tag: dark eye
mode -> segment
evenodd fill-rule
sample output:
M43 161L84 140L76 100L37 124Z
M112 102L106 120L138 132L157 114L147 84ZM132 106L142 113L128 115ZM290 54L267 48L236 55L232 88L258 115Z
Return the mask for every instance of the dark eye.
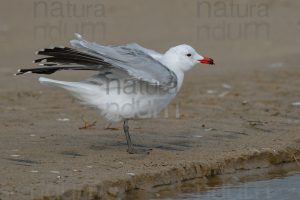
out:
M191 57L191 56L190 52L189 54L186 54L186 56Z

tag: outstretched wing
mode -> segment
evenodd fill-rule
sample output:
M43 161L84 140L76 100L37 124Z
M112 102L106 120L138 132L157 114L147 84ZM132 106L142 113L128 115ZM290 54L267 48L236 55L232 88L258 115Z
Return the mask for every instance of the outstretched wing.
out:
M16 75L27 74L25 73L47 74L51 74L61 70L91 70L98 71L106 68L111 67L111 64L104 62L104 60L91 54L78 51L78 50L67 47L56 47L52 48L47 48L37 51L36 54L39 55L48 56L34 60L34 63L38 63L41 67L31 68L27 68L19 69Z
M177 78L174 72L172 71L157 60L153 57L160 57L159 53L155 52L155 51L144 48L137 44L130 44L122 46L106 46L93 43L84 40L81 36L77 34L77 39L71 41L71 45L79 50L97 55L105 61L113 66L124 70L128 72L128 74L140 80L148 82L152 84L164 86L176 86L177 82Z
M177 78L173 71L172 71L155 59L161 57L161 54L151 50L144 48L137 44L130 44L122 46L105 46L89 42L85 40L77 33L77 39L71 41L71 45L76 49L65 47L57 47L44 49L37 52L38 55L48 56L34 61L42 65L41 67L28 69L20 69L17 74L33 73L44 74L50 74L60 70L83 70L106 71L113 68L119 69L118 71L128 75L133 78L139 80L144 81L152 85L156 85L169 88L177 86Z
M131 43L126 45L127 47L140 50L149 55L156 60L159 60L163 55L153 50L145 48L136 43Z

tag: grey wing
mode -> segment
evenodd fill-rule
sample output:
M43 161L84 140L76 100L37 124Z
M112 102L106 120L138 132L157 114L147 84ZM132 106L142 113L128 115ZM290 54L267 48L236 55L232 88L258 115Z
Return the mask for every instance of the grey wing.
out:
M133 48L138 49L146 53L152 57L153 58L157 60L161 58L162 56L163 55L153 50L145 48L136 43L131 43L126 45L126 46L130 48Z
M123 46L103 46L83 40L80 35L77 35L78 40L72 40L71 43L76 49L65 47L60 47L46 48L38 51L37 54L47 57L36 59L34 62L39 64L39 67L31 68L23 68L19 69L16 75L20 75L29 73L42 74L51 74L63 70L89 70L107 73L107 72L112 73L120 79L126 77L126 79L135 79L146 83L147 84L158 86L167 89L176 87L177 83L177 78L174 73L154 58L156 56L161 56L159 53L142 47L137 44L130 44Z
M71 45L81 51L85 51L100 58L105 62L109 63L113 66L126 71L130 75L135 78L150 83L148 84L157 85L168 88L171 87L175 87L177 84L177 78L174 72L169 69L153 57L150 55L160 56L157 52L144 48L137 44L130 44L122 46L105 46L94 43L89 42L83 39L80 35L76 35L77 39L71 41Z

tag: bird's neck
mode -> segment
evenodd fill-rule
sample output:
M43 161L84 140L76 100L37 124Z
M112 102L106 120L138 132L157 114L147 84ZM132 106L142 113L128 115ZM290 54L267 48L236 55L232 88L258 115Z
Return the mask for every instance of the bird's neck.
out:
M177 79L177 90L179 93L179 89L180 90L183 83L184 77L184 73L181 71L177 71L179 72L174 71L175 75L176 73Z
M173 62L175 61L171 59L167 59L164 57L163 56L160 60L161 63L169 69L174 72L177 77L177 92L179 91L182 85L184 77L184 72L178 67L176 62Z

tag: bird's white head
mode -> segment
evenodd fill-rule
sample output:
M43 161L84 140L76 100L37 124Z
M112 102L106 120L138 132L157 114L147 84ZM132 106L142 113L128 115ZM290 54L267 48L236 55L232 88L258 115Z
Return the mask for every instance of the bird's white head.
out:
M199 63L214 65L214 63L213 59L206 57L203 56L197 53L191 46L184 44L170 48L164 55L163 58L163 63L174 70L179 70L183 72L190 70L193 66Z

